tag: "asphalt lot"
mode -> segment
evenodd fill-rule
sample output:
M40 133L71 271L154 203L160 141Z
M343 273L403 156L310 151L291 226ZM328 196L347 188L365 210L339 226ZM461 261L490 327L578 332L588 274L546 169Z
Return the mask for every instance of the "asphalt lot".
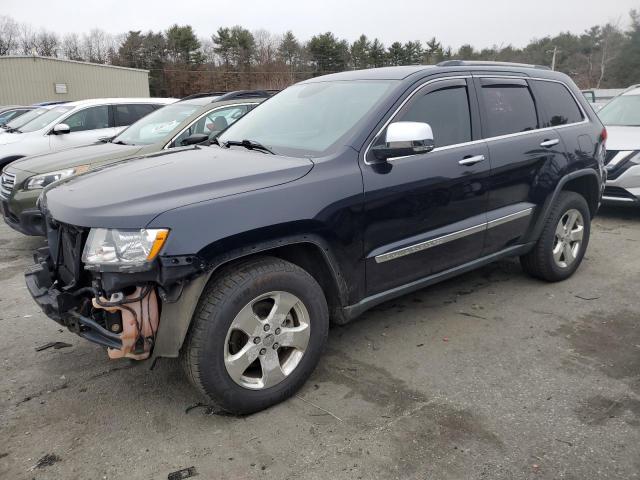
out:
M205 406L190 408L204 401L184 378L177 362L164 360L155 371L124 361L109 361L104 350L62 330L38 311L24 287L22 274L40 240L23 237L0 224L0 467L1 479L166 479L171 472L193 466L201 479L277 478L284 479L428 478L433 479L631 479L640 477L640 211L607 208L594 221L590 247L582 267L572 279L559 284L547 284L525 277L516 261L504 261L378 307L346 327L332 329L328 347L320 366L298 396L269 410L243 418L225 416ZM68 342L72 347L36 352L34 348L53 341Z

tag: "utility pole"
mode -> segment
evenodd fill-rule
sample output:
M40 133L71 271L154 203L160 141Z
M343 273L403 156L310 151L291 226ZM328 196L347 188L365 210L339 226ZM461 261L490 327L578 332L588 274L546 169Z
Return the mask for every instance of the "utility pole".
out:
M557 53L560 52L560 51L557 46L554 46L553 50L547 50L546 53L552 53L552 63L551 68L554 72L555 70L555 69Z

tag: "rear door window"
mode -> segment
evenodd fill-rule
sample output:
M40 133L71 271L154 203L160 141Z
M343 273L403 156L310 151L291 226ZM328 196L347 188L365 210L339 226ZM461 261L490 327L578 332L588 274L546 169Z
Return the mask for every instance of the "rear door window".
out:
M527 84L524 80L481 79L481 93L483 108L483 129L485 137L492 137L534 130L539 127L535 103Z
M562 83L534 80L533 82L535 89L537 102L541 105L544 112L543 127L550 127L581 122L584 118L581 111L574 98L567 88Z
M150 113L156 109L156 106L148 104L121 104L117 105L114 105L115 109L115 123L116 127L129 126Z

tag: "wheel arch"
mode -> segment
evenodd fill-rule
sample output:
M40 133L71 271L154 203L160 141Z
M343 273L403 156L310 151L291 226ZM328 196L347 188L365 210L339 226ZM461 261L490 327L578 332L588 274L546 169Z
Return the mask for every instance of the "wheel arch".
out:
M14 161L21 159L25 157L25 155L11 155L0 159L0 172L8 165Z
M204 255L203 259L207 265L205 272L191 281L185 286L179 299L174 303L167 303L163 306L157 338L152 357L152 365L158 357L174 358L178 356L190 327L197 304L207 285L223 274L226 268L250 258L269 256L277 257L295 264L305 270L316 279L325 294L330 311L330 315L335 323L342 324L347 322L342 309L347 303L347 286L337 261L327 241L318 234L300 234L291 236L273 239L255 243L249 243L213 257ZM217 250L214 244L202 250L207 253Z
M592 219L595 215L599 206L601 194L601 181L596 170L589 168L574 171L566 175L559 180L554 190L546 199L542 205L541 212L538 216L527 238L528 241L533 242L537 241L542 231L544 224L550 213L553 205L562 191L572 191L583 196L587 202L591 215Z

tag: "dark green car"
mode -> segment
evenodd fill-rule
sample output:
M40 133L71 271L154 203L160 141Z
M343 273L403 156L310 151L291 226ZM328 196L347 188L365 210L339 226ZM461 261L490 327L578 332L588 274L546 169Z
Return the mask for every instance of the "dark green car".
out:
M5 222L14 229L24 234L40 236L44 235L44 227L40 211L36 206L36 202L43 188L62 179L106 165L134 157L143 156L164 150L207 142L272 94L266 91L240 91L223 94L207 94L190 97L155 111L130 126L110 141L17 160L5 167L0 178L0 204Z

